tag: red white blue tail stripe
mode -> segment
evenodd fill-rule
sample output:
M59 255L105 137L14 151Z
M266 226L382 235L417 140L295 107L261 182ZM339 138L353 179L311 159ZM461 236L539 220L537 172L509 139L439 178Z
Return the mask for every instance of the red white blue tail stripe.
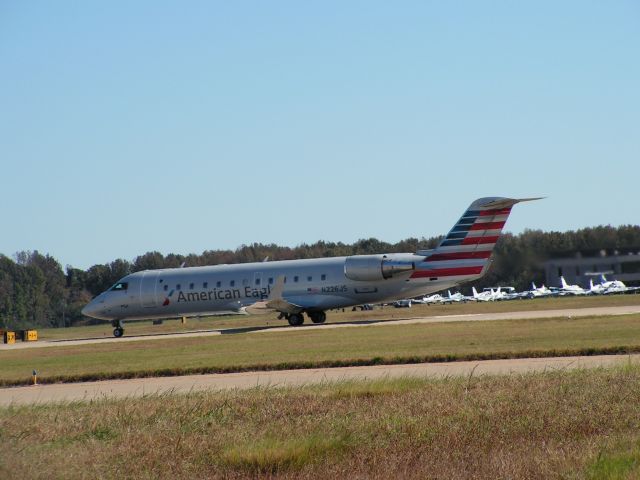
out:
M424 261L417 265L411 278L429 278L434 280L445 277L449 280L468 280L470 276L479 277L483 275L488 267L491 254L511 211L513 205L523 200L496 197L480 198L473 202L438 247L427 256Z

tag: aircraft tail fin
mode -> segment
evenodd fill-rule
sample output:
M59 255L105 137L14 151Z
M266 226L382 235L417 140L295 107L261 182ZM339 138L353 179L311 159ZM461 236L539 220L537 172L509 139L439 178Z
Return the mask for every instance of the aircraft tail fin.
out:
M518 199L499 197L485 197L474 201L465 211L462 216L435 250L424 252L426 257L424 261L416 265L416 269L410 278L428 277L434 279L438 279L442 277L457 283L479 278L485 274L490 264L490 258L494 248L513 206L520 202L537 199L538 198Z
M568 288L568 285L566 281L563 276L560 276L561 284L564 289Z
M537 290L537 288L534 282L532 280L532 290L535 290L533 291Z
M600 274L600 277L601 283L605 284L603 283L607 282L607 280L605 276L605 274Z
M474 285L472 288L473 297L476 298L478 298L479 295Z

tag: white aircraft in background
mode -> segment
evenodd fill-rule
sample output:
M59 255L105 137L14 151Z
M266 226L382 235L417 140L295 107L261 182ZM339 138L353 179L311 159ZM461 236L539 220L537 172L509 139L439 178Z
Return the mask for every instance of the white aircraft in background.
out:
M536 298L554 295L554 292L545 286L544 283L541 287L537 287L533 281L532 284L532 289L527 292L523 292L530 298Z
M509 286L505 287L501 286L497 290L499 294L496 300L510 300L517 299L521 298L521 294L517 292L515 288Z
M448 296L447 301L450 302L467 302L468 298L459 292L452 294L450 290L448 290Z
M478 293L475 287L472 287L473 299L476 301L482 301L484 302L497 300L501 295L499 291L499 287L495 292L492 288L483 290L484 292Z
M601 282L598 284L594 284L592 279L590 279L590 286L589 293L596 294L606 294L625 293L631 291L635 291L639 289L639 287L627 287L622 281L616 280L608 281L603 273L600 276Z
M563 276L560 276L561 284L561 288L559 289L560 295L584 295L588 293L588 291L577 285L569 285L566 281Z
M437 248L409 253L395 253L327 258L294 260L140 271L123 277L107 291L99 295L83 308L82 313L90 317L112 321L114 336L119 337L124 333L122 322L126 320L175 318L223 313L277 313L293 326L302 325L305 315L314 323L325 323L327 310L350 307L367 303L381 303L421 296L456 286L483 276L489 267L491 255L513 206L520 202L533 199L515 199L498 197L476 199L466 210Z
M432 295L426 296L416 299L413 300L414 303L430 305L431 304L436 304L443 303L444 299L445 298L441 295L436 293Z

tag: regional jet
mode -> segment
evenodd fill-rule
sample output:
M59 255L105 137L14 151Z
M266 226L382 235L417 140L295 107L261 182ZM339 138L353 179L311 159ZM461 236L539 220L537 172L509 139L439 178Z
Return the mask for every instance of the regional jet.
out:
M488 197L474 201L447 235L435 249L414 252L295 260L140 271L124 277L85 306L81 313L88 316L113 322L114 336L121 337L124 333L123 322L128 320L177 318L225 313L277 313L292 326L302 325L306 316L314 323L325 323L327 310L371 303L380 303L421 296L479 279L488 269L492 252L513 206L520 202L537 199L515 199L499 197Z

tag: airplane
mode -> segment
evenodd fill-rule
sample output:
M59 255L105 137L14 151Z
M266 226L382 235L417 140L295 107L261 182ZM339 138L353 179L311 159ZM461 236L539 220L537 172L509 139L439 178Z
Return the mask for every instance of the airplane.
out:
M448 290L448 298L446 298L446 301L450 303L455 302L465 302L465 304L468 300L468 297L464 296L462 293L458 292L452 294L450 290Z
M511 300L515 299L520 298L520 294L516 292L515 288L510 286L499 286L495 291L494 295L494 300L498 301L507 300Z
M125 276L86 305L82 311L83 315L112 322L114 337L121 337L124 333L123 323L128 320L177 318L227 313L277 313L292 326L303 325L305 313L313 323L325 323L327 310L349 307L366 303L382 303L425 295L481 278L489 267L491 254L514 204L539 198L516 199L500 197L485 197L472 202L447 235L434 250L419 250L414 253L395 253L252 263L139 271Z
M492 288L483 290L484 292L478 293L475 287L472 287L473 299L476 301L493 301L497 300L501 293L499 287L495 292Z
M560 276L561 283L562 287L558 290L560 295L584 295L588 293L588 291L577 285L568 285L566 281L563 276Z
M638 287L627 287L623 282L618 280L608 281L607 280L604 274L600 274L601 282L598 284L594 285L593 281L594 280L590 279L590 286L589 293L596 294L606 294L625 293L631 291L635 291L639 289Z
M533 281L532 283L532 289L526 292L523 292L524 296L531 298L537 298L554 295L554 292L545 286L544 283L541 287L537 287Z
M443 297L441 295L436 293L436 294L431 295L427 296L423 296L412 299L412 303L430 305L428 304L440 303Z
M432 295L416 298L418 299L412 299L413 303L430 305L433 304L439 304L450 303L450 300L438 293L437 293Z

